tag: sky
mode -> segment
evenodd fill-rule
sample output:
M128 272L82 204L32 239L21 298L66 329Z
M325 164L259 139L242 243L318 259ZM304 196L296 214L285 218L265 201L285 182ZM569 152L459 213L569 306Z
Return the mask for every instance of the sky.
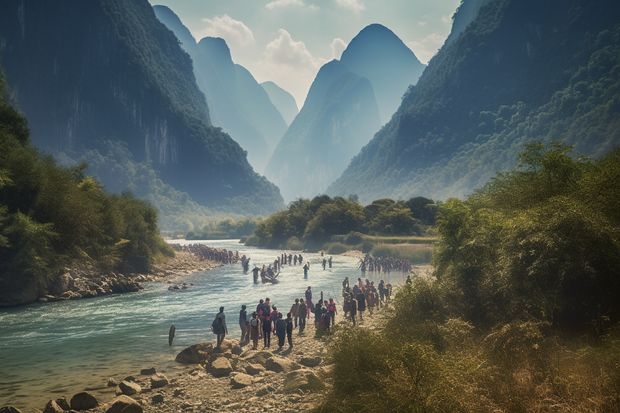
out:
M380 23L392 30L415 54L422 63L427 63L442 45L451 30L452 17L461 0L149 0L152 5L163 4L173 10L198 41L206 36L219 37L225 39L231 51L233 61L247 68L259 82L272 81L293 95L301 108L313 80L322 65L333 59L339 59L349 41L366 26L373 23Z

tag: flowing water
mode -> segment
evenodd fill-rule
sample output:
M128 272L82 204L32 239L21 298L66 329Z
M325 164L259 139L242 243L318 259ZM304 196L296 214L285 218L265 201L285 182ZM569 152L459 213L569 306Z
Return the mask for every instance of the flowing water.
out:
M296 297L303 297L307 286L312 286L315 302L322 290L326 299L332 297L339 301L341 297L341 283L346 275L354 282L360 275L357 258L346 256L333 256L333 268L322 270L320 254L303 253L305 259L311 263L308 279L304 279L302 266L284 266L279 276L279 284L254 284L251 273L243 274L240 264L225 265L211 270L190 274L182 281L194 284L186 290L168 291L168 283L148 283L142 292L44 304L35 304L18 308L0 310L0 407L11 404L21 409L42 409L48 399L64 396L69 398L75 393L88 389L97 395L109 394L113 389L105 388L109 377L121 378L139 373L140 369L153 366L169 373L181 368L174 361L176 354L189 345L205 341L214 341L215 337L210 331L211 322L220 306L224 306L230 337L238 338L240 332L237 321L241 304L247 304L250 315L260 298L270 297L272 302L285 315ZM212 247L234 250L251 257L250 266L271 263L283 251L261 249L243 246L235 240L221 241L200 241ZM176 336L172 346L168 346L168 331L171 324L176 325ZM384 279L393 283L401 281L403 275L399 273L390 276L383 274ZM372 274L367 273L366 277L373 279Z

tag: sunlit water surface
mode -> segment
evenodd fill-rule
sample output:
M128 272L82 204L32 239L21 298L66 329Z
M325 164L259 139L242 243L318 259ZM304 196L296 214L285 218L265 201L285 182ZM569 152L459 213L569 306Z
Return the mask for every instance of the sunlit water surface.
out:
M12 404L25 411L43 408L48 399L64 396L68 397L86 388L106 399L111 398L112 389L105 387L109 377L122 378L127 375L137 375L142 368L154 366L169 373L182 367L173 362L176 354L189 345L215 339L209 327L220 306L224 306L230 336L237 338L240 332L237 321L241 304L246 304L250 314L260 298L270 297L273 303L285 314L296 297L303 297L308 284L312 286L315 302L322 290L325 298L341 299L341 283L345 275L355 281L360 275L357 258L345 256L333 256L333 268L322 270L320 254L303 253L311 264L308 280L304 280L302 266L284 266L280 274L278 284L254 284L251 273L243 274L240 264L225 265L212 270L193 273L184 278L184 282L194 284L189 289L169 292L167 283L147 283L142 292L44 304L35 304L19 308L0 310L0 406ZM219 241L195 241L214 247L235 250L250 257L251 266L271 263L282 251L261 249L243 246L235 240ZM402 273L389 275L365 275L371 279L383 278L394 283L402 280ZM176 325L176 336L172 346L168 346L168 332L171 324ZM178 243L190 243L185 241L171 241Z

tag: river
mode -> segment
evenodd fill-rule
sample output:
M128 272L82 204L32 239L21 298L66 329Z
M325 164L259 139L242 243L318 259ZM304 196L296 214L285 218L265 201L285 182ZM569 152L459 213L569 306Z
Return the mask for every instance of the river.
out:
M199 342L215 340L209 326L220 306L224 306L230 337L238 338L240 332L237 321L241 304L246 304L250 314L260 298L267 297L286 314L296 297L303 297L307 286L312 286L315 302L322 290L326 299L332 297L341 302L341 283L345 276L354 281L360 276L357 258L339 255L333 256L333 267L322 270L320 254L304 253L304 259L311 263L308 279L304 279L302 266L284 266L280 274L278 284L254 284L251 273L243 274L240 264L225 265L211 270L190 274L182 281L194 284L184 291L168 291L168 283L147 283L141 292L26 306L0 310L0 406L14 405L26 412L43 408L49 399L63 396L69 398L75 393L88 389L106 399L112 399L111 390L105 386L110 376L121 380L124 376L139 374L140 369L155 366L160 371L171 373L182 368L174 362L175 355L186 347ZM245 247L236 240L218 241L190 241L204 243L212 247L234 250L251 257L250 266L271 263L283 251ZM171 324L176 325L176 336L172 346L168 346L168 331ZM384 279L393 283L402 281L402 274L398 273ZM186 241L170 241L178 243L191 243Z

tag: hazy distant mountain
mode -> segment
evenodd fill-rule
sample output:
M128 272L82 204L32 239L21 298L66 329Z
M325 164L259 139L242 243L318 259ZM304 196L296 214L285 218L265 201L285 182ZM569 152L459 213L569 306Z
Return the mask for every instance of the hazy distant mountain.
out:
M194 65L194 72L198 85L205 94L213 125L221 127L228 133L247 151L250 163L259 171L263 170L274 148L288 127L280 111L276 108L263 88L258 83L247 69L233 62L229 49L223 39L208 37L200 40L197 44L187 29L173 11L164 6L154 6L155 13L162 22L177 35L183 47L191 55Z
M283 89L275 83L270 81L261 83L261 85L268 95L271 101L281 114L287 125L290 125L299 111L297 104L294 98L290 93Z
M256 203L258 212L273 211L283 204L276 188L253 171L241 147L222 131L211 126L204 97L196 85L190 58L181 48L173 34L157 20L147 0L20 0L0 1L0 62L13 100L28 119L34 144L56 154L61 153L73 159L80 159L83 153L103 150L112 141L126 148L135 162L148 164L160 179L187 193L196 200L206 205L231 209L240 204ZM109 164L108 171L119 166Z
M391 30L379 24L373 24L366 27L356 36L352 40L342 54L340 61L348 67L353 72L368 79L372 84L379 108L382 123L387 122L394 113L400 104L401 100L409 85L415 84L426 66L420 62L415 55Z
M303 107L276 148L265 172L266 176L278 185L286 201L302 196L311 197L325 191L328 185L343 172L350 160L382 125L381 109L385 114L386 119L391 115L390 110L395 110L408 86L416 81L424 66L420 64L411 51L387 28L374 24L363 29L351 42L344 52L340 61L333 60L322 67L313 82Z
M618 146L620 141L620 3L614 0L550 0L543 2L532 0L489 0L479 11L475 19L463 29L459 13L472 11L462 6L454 21L461 33L445 45L432 60L417 84L408 92L394 117L353 160L345 172L328 190L328 194L358 194L362 202L382 197L405 198L422 195L437 199L452 196L463 196L485 183L500 170L512 168L525 142L535 139L545 141L558 139L574 146L577 153L599 156Z

